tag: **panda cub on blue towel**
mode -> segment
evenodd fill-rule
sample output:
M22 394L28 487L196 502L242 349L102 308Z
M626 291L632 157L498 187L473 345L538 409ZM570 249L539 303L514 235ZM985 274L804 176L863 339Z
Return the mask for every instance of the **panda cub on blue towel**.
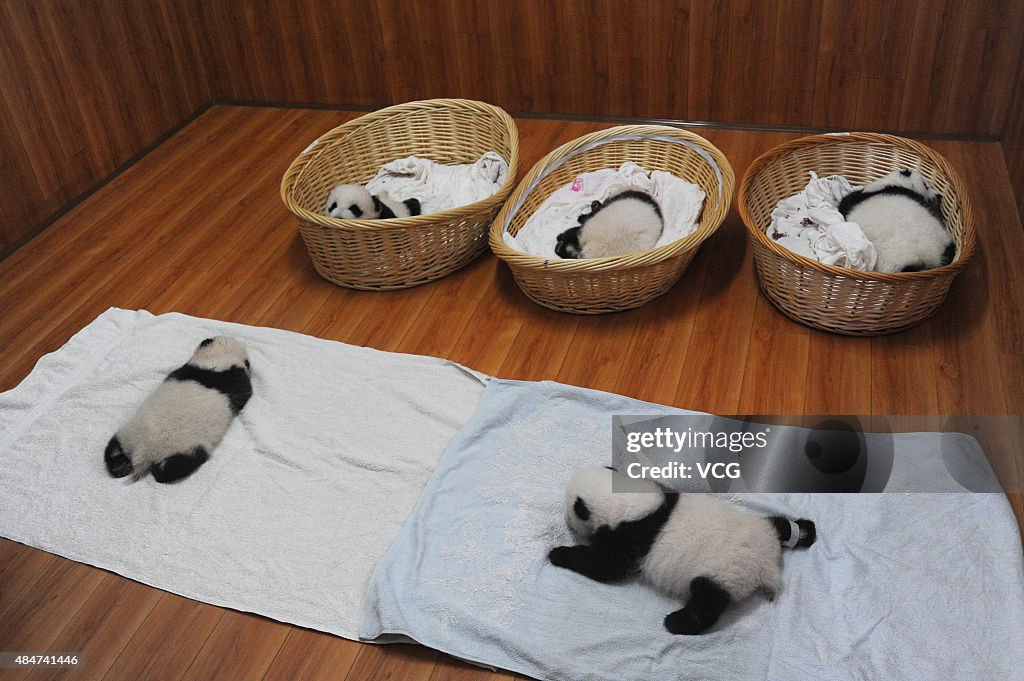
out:
M419 201L413 198L400 202L392 200L388 194L373 195L362 185L338 184L329 194L326 209L327 216L344 219L387 219L421 215L421 206Z
M710 495L669 493L651 480L633 480L612 469L589 465L575 473L566 490L566 519L572 531L588 545L554 547L548 555L551 563L600 582L617 582L637 573L652 586L672 596L687 600L685 607L666 616L663 625L672 634L699 634L712 627L729 604L747 598L760 588L772 600L781 588L781 547L809 547L817 538L814 522L804 519L793 521L781 516L763 517L744 512L728 502ZM613 491L613 480L618 488L638 491Z
M857 223L870 241L875 245L878 255L875 270L888 273L921 271L949 264L955 256L955 242L944 226L941 208L942 198L918 171L903 169L891 173L844 197L837 208L847 221Z
M203 340L187 363L174 371L146 398L133 416L109 441L104 456L109 474L117 479L131 474L134 481L151 472L156 482L167 483L177 481L190 475L209 458L210 453L220 442L234 418L252 396L250 365L245 347L234 338L220 336Z
M629 254L653 248L662 235L664 223L659 205L653 198L644 192L629 190L608 198L603 204L599 201L592 201L590 212L578 217L579 225L563 232L557 237L555 252L562 259L610 257Z

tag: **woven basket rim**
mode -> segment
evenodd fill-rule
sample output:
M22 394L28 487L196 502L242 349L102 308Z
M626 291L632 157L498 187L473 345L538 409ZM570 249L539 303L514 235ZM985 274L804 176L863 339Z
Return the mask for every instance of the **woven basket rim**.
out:
M503 202L514 186L518 169L519 132L511 116L501 108L478 100L451 98L418 100L390 106L373 111L346 122L322 134L293 160L283 175L280 187L280 196L285 205L294 215L329 230L378 231L393 229L412 229L432 226L438 222L453 222L488 211L496 204ZM335 218L310 211L298 205L291 196L292 190L302 178L304 169L324 150L344 143L345 138L354 131L386 119L431 108L436 109L479 109L494 114L504 127L509 137L510 158L504 160L509 164L506 180L494 194L478 201L442 211L407 217L382 220L368 219L347 219Z
M973 257L976 249L976 238L973 209L963 180L953 166L940 154L927 146L907 138L883 133L850 132L846 133L829 133L810 135L783 143L763 153L749 165L742 178L738 193L738 210L749 235L774 253L804 267L830 275L865 281L895 282L921 280L958 274ZM796 253L778 244L756 225L749 208L747 199L749 186L755 176L782 155L811 146L866 143L887 143L909 150L938 167L953 187L960 204L959 212L964 228L964 238L956 260L944 266L916 272L885 273L872 271L868 272L840 266L826 264Z
M536 163L508 199L491 226L489 240L492 251L501 259L519 267L544 269L551 272L577 273L627 269L648 266L665 261L697 248L719 228L730 210L735 180L733 169L724 154L706 139L689 131L665 125L622 125L587 134L569 141L551 151ZM624 135L669 136L694 144L710 155L721 173L721 219L700 224L697 229L684 237L655 248L619 256L583 259L553 259L522 252L506 245L502 237L505 222L513 217L512 209L525 195L531 183L556 161L575 155L576 151L595 142Z

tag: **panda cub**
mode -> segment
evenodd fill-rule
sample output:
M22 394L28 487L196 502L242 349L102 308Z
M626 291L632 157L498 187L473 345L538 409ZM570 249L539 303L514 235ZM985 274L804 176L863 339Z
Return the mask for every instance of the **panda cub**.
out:
M562 232L557 238L555 252L560 258L595 258L625 255L653 248L662 235L664 223L659 205L653 198L644 192L629 190L608 198L603 204L599 201L592 201L590 212L582 215L578 218L579 225Z
M395 201L385 192L378 196L372 195L363 185L339 184L329 194L325 213L329 216L344 219L386 219L421 215L421 205L417 199L408 199L402 202Z
M876 271L892 273L920 271L949 264L955 255L955 246L953 238L944 226L941 208L942 197L927 182L919 172L903 169L891 173L849 194L840 201L838 209L847 221L858 224L877 250Z
M235 416L240 412L252 395L250 365L245 347L238 341L229 337L219 336L203 340L187 363L174 371L146 398L133 416L109 441L104 456L109 474L117 479L132 474L132 480L138 480L151 471L155 480L162 483L174 482L190 475L209 458L210 453L220 442Z
M712 627L729 604L744 599L760 588L773 600L781 586L781 547L811 546L817 537L814 522L804 519L793 521L781 516L763 517L744 512L728 502L709 495L666 492L652 480L633 480L610 468L589 465L575 473L566 490L566 515L569 528L588 545L562 546L549 551L550 562L600 582L620 581L637 572L652 586L672 596L687 599L685 607L666 616L663 625L672 634L699 634ZM636 491L613 491L613 480L616 488Z

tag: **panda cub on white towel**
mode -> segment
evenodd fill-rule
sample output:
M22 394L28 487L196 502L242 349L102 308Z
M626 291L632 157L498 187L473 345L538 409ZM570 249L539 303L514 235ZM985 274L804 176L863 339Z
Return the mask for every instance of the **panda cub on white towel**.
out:
M555 251L558 256L565 259L580 258L595 258L625 255L653 248L661 236L664 222L659 205L653 198L644 192L629 190L611 197L604 202L594 201L591 205L591 211L580 216L578 226L569 229L558 235Z
M245 347L238 341L229 337L220 336L203 340L187 363L174 371L146 398L133 416L109 441L103 458L111 477L120 478L131 474L133 480L138 480L151 471L155 480L162 483L174 482L190 475L209 458L211 452L220 442L234 418L252 396L250 365Z
M888 273L921 271L949 264L955 255L955 246L953 238L944 226L941 209L942 198L919 172L903 169L891 173L844 197L837 208L847 221L858 224L866 236L874 245L878 254L875 270Z
M421 206L419 201L413 198L400 202L394 201L386 192L377 196L373 195L362 185L338 184L330 193L327 201L326 214L331 217L346 219L387 219L421 215Z
M601 582L620 581L635 573L656 588L672 596L687 599L686 606L666 616L663 624L671 634L699 634L712 627L731 602L743 600L761 588L772 600L781 588L781 546L811 546L817 537L814 522L804 519L793 521L781 516L762 517L745 512L727 502L709 495L666 492L652 480L633 480L612 469L592 465L579 470L569 482L565 497L567 522L575 534L589 545L563 546L550 550L549 559L554 564ZM613 491L613 480L617 488L635 491Z

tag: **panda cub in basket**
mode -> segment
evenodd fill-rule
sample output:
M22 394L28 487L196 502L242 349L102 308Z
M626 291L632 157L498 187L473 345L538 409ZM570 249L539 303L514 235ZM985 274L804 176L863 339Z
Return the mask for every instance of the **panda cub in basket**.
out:
M203 464L224 436L234 417L241 411L252 395L250 365L245 347L234 338L220 336L203 340L187 363L174 371L146 398L133 416L111 439L106 448L104 458L109 474L118 479L131 474L133 480L138 480L151 471L155 479L162 483L173 482L187 477Z
M413 198L400 202L391 199L387 193L383 193L378 196L372 195L364 186L349 184L338 184L330 193L327 201L326 214L331 217L346 219L386 219L421 215L421 203Z
M955 255L955 242L944 226L941 209L942 198L919 172L903 169L891 173L844 197L837 208L847 221L858 224L877 250L876 271L892 273L921 271L949 264Z
M555 252L560 258L595 258L625 255L653 248L662 235L664 222L659 205L651 196L641 191L629 190L608 198L603 204L599 201L592 201L591 211L580 216L578 226L566 230L557 237Z
M750 514L719 498L700 493L686 494L667 492L651 480L633 480L610 468L587 466L573 476L566 491L566 519L573 532L589 545L563 546L550 550L550 562L601 582L615 582L637 573L654 587L672 596L687 599L685 607L666 616L663 624L671 634L700 634L711 627L731 602L743 600L761 588L772 600L781 588L781 547L811 546L817 537L814 522L804 519L793 521L781 516L763 517Z

